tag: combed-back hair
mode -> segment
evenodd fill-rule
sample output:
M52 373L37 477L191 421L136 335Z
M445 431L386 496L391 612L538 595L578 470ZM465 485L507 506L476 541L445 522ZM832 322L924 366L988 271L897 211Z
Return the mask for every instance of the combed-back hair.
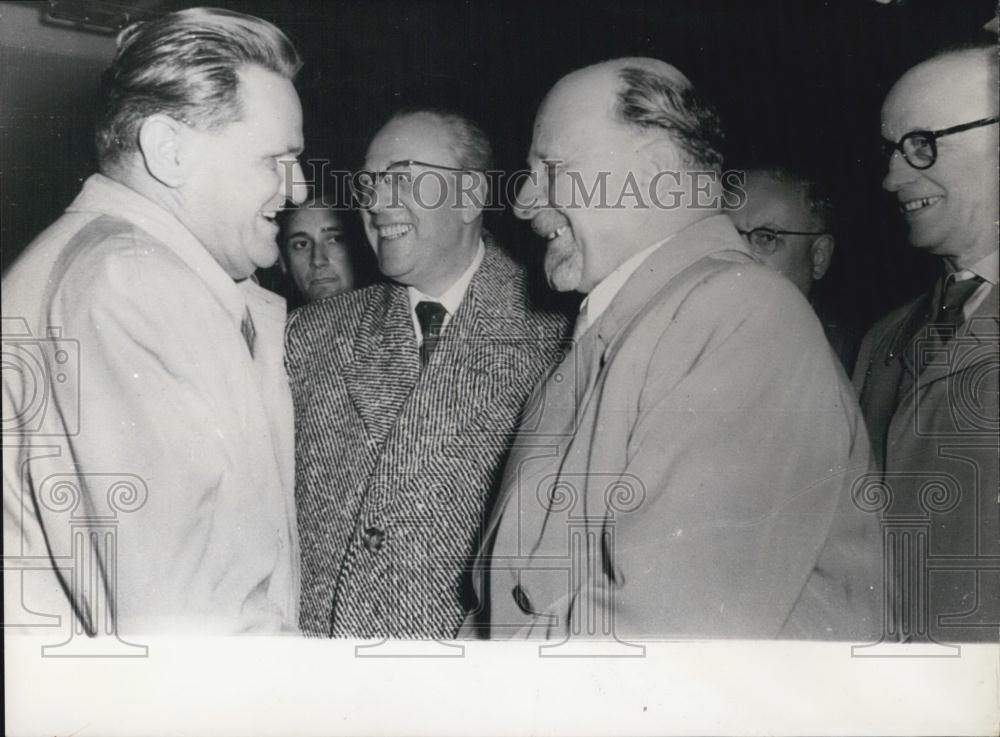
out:
M814 220L816 225L822 232L833 233L836 229L836 211L834 201L826 184L817 176L793 165L782 163L766 163L761 165L753 166L747 170L767 175L773 179L799 188L802 193L810 214Z
M636 126L644 130L661 129L677 144L684 155L688 166L721 172L723 161L722 151L725 138L720 118L714 107L689 84L682 84L664 75L636 66L624 66L618 73L623 85L618 91L616 113L624 124Z
M98 161L102 168L115 163L125 154L137 150L139 129L143 120L151 115L161 113L201 130L216 130L224 125L241 119L242 112L239 91L239 72L246 66L258 66L292 81L303 63L287 35L272 24L259 18L227 10L211 8L192 8L167 14L159 18L130 25L119 34L116 56L102 77L100 110L95 139Z
M475 171L487 172L494 168L493 150L488 136L480 126L468 117L452 110L430 107L425 108L416 107L401 109L393 114L387 123L413 116L427 115L438 119L448 132L458 167Z

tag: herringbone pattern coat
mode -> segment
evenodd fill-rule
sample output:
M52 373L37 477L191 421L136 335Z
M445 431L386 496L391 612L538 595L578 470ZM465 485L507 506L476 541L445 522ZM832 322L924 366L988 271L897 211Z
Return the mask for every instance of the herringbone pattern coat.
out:
M469 605L468 564L479 543L480 530L505 462L523 402L557 354L567 324L564 316L538 311L529 305L524 269L488 241L486 254L456 315L447 327L426 369L421 369L406 288L395 284L380 284L306 306L291 315L286 331L287 361L296 412L296 492L303 559L301 623L304 633L325 636L453 637Z

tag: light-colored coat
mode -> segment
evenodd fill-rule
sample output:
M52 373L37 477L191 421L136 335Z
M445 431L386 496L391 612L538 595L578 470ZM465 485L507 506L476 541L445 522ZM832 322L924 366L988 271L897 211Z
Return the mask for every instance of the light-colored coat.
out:
M927 323L935 311L931 292L889 314L872 327L862 345L854 377L877 459L884 470L886 519L902 533L908 529L913 542L923 535L922 548L913 550L912 574L924 577L920 587L902 586L907 565L898 566L895 574L901 588L895 620L904 638L915 639L929 636L939 641L997 641L1000 628L1000 435L998 382L1000 355L1000 311L996 286L944 346L927 332ZM927 365L921 373L916 370L922 352Z
M324 636L451 638L462 623L470 601L468 570L526 397L554 358L566 326L565 317L540 311L529 303L525 270L486 238L486 254L454 318L449 322L428 364L422 371L406 287L385 283L313 303L291 314L287 332L287 358L296 412L297 497L303 556L302 630Z
M40 614L70 615L68 591L76 601L76 616L88 633L104 630L114 621L119 635L160 631L195 633L273 632L295 628L298 598L298 553L294 517L291 401L282 363L284 301L249 281L237 286L179 221L143 197L106 177L94 175L62 217L31 244L3 281L4 354L20 358L29 371L3 371L4 431L4 548L13 568L41 568L24 572L22 586L5 586L7 621L34 622ZM256 328L254 359L239 327L248 307ZM102 598L110 592L113 621Z
M851 504L851 482L868 468L868 442L853 393L809 306L791 284L752 261L726 216L715 216L683 230L648 257L568 355L536 389L525 411L539 421L521 430L508 463L492 526L496 544L486 548L478 566L488 573L480 588L481 609L466 624L465 633L485 624L490 637L607 637L647 639L683 637L866 637L879 630L878 522Z

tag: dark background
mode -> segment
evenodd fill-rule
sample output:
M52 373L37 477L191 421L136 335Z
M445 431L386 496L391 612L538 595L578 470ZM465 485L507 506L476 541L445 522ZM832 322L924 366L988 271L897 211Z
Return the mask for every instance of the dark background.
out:
M498 166L512 171L523 166L537 103L561 74L595 61L626 55L655 56L676 65L720 108L729 136L727 163L764 158L786 159L822 174L834 194L841 220L833 268L822 283L822 298L858 327L929 285L938 264L907 246L901 222L879 185L885 168L878 154L880 104L889 87L905 69L939 46L966 40L996 40L981 28L996 12L993 0L912 0L883 4L870 0L761 0L690 0L578 2L484 2L376 0L365 2L233 2L214 0L213 4L259 15L282 27L296 43L306 63L298 83L306 115L307 158L322 158L344 168L359 166L368 140L393 109L412 104L444 104L473 114L493 138ZM93 166L90 136L96 76L113 51L113 36L43 27L44 3L7 3L19 27L0 29L0 220L4 269L27 243L67 205ZM487 225L516 247L538 253L541 246L524 225L507 214L491 215ZM129 6L153 14L199 3L147 0ZM74 53L70 39L86 48Z

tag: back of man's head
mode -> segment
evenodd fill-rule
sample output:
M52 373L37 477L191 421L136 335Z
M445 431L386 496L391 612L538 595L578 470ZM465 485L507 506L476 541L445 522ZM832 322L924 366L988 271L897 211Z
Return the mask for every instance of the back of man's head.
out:
M102 106L96 130L96 150L101 169L106 171L120 162L123 157L137 150L140 124L150 115L161 113L202 130L213 130L240 119L239 70L248 66L257 66L292 80L301 66L301 60L293 45L281 30L262 19L222 9L192 8L129 26L119 35L117 55L102 77Z
M647 133L661 133L669 137L684 155L685 165L692 169L721 172L723 161L722 153L725 137L720 119L714 107L698 93L691 83L673 67L657 60L641 59L623 59L617 73L621 83L617 94L615 114L622 123L642 130Z

